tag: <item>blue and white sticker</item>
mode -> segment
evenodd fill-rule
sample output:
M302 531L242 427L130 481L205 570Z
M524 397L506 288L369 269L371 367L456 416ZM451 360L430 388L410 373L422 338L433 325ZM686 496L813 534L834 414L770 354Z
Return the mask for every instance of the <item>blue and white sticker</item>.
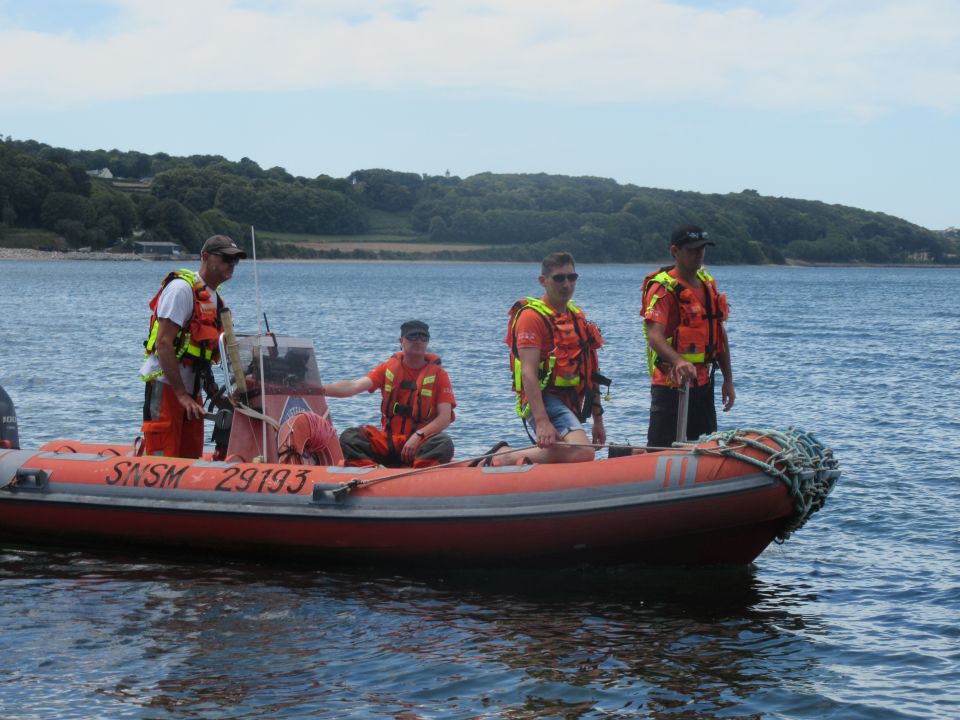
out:
M299 414L312 412L312 410L303 398L291 396L287 398L280 417L279 424L282 425L295 416Z

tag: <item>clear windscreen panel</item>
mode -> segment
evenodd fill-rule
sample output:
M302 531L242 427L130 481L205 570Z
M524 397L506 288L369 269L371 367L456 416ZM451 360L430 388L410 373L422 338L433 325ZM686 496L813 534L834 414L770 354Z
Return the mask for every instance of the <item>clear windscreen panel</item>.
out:
M264 335L236 335L234 344L227 343L224 334L220 337L221 363L229 394L239 391L252 395L259 394L261 379L261 359L263 363L263 381L269 394L302 395L319 394L321 382L315 354L313 340L309 338L268 334Z

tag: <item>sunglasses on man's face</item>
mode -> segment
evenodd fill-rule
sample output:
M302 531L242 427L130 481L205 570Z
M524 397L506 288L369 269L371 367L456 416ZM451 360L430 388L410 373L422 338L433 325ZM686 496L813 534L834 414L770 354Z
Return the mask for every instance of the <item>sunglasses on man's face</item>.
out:
M574 282L578 280L579 274L575 272L572 273L564 274L561 273L550 276L553 281L557 283L562 283L565 281Z
M219 257L225 262L232 265L236 265L240 261L240 257L236 255L227 255L218 253L214 253Z
M415 341L428 341L430 337L428 333L414 332L415 333L410 333L404 336L406 340Z

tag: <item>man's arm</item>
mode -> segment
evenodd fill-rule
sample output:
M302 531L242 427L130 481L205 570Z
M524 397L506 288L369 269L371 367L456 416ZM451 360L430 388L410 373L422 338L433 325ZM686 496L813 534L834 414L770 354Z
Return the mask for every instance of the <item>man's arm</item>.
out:
M452 423L452 404L442 402L437 404L437 413L436 417L417 431L410 433L401 451L401 459L406 463L413 462L416 452L426 439L441 432Z
M724 378L721 389L721 394L723 407L723 411L727 412L733 407L736 397L736 393L734 385L731 358L725 328L721 325L723 336L723 343L724 351L717 356L718 363Z
M597 400L592 407L596 410L599 409L599 412L592 413L592 442L596 445L606 445L606 438L605 427L602 412L602 407L599 402L599 397L600 393L596 389Z
M695 382L697 378L697 372L694 364L682 358L670 344L666 338L664 325L650 320L645 320L648 341L660 360L666 362L671 366L670 377L678 386L685 379Z
M186 417L190 420L204 417L204 409L184 387L180 371L180 364L177 359L174 347L175 339L182 329L176 323L167 318L159 318L156 342L156 353L166 382L175 394L179 403L184 409Z
M536 425L537 445L542 448L548 448L554 445L558 439L556 429L550 421L544 404L542 392L539 386L540 347L524 347L518 349L518 357L521 363L521 376L524 392L531 409L531 413Z
M371 391L374 387L374 382L367 376L353 380L344 380L320 386L321 393L329 397L345 398L354 396L364 391Z

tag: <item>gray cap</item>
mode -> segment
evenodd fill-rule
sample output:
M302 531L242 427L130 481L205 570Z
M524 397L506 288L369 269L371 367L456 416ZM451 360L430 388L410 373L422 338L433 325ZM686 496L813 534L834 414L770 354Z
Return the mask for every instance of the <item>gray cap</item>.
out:
M205 252L210 254L236 256L242 259L247 257L245 252L229 237L225 235L214 235L206 240L201 250L201 254Z
M422 332L429 335L429 326L425 322L418 320L408 320L401 325L401 336L405 336L410 333L415 332Z

